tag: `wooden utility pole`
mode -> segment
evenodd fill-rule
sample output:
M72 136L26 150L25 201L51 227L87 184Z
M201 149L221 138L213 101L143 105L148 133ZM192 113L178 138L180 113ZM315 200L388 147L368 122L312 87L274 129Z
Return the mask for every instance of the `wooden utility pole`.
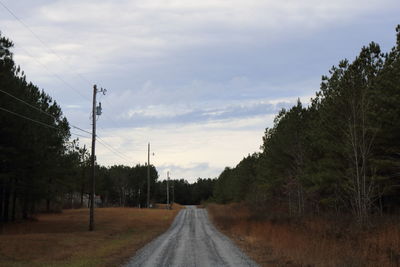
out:
M89 231L93 231L94 229L94 208L95 186L95 150L96 128L96 101L97 87L95 84L93 87L93 95L92 116L92 132L91 163L91 183L90 204L90 216L89 227Z
M174 194L174 180L172 180L172 205L173 205L175 201Z
M139 197L138 198L138 207L141 208L140 197L141 190L139 187L138 193Z
M101 103L97 107L96 96L98 91L96 85L94 85L93 88L93 96L92 117L92 139L91 168L92 166L91 173L91 182L90 203L90 208L89 231L93 231L94 229L94 208L95 200L94 202L95 196L95 151L96 129L96 117L97 115L101 115ZM104 95L106 91L106 89L101 88L100 90Z
M148 155L147 172L147 208L150 208L150 143L148 143Z
M170 209L169 194L169 170L167 173L167 209Z

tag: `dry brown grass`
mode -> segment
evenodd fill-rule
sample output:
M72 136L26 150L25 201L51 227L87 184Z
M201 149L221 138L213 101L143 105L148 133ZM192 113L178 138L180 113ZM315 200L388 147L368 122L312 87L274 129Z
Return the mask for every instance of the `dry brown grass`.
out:
M171 209L174 209L179 210L185 208L185 207L177 203L172 203L171 205ZM167 205L163 203L158 203L154 205L154 208L159 209L166 209L167 207Z
M38 216L37 221L17 223L2 226L0 237L0 266L118 266L134 255L135 251L160 234L168 229L179 209L168 210L164 209L109 208L96 209L95 216L96 223L94 232L88 232L88 209L67 210L59 214L45 214Z
M225 205L212 205L207 206L213 220L222 231L233 239L242 249L262 266L400 266L400 224L389 220L381 221L377 226L362 230L354 225L344 223L339 220L335 221L319 218L296 220L283 220L277 221L253 215L245 206L237 204Z

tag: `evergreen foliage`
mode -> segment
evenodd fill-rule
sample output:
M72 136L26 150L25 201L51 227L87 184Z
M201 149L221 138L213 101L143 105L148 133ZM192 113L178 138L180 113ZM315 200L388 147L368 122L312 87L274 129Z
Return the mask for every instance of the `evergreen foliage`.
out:
M222 203L247 200L258 206L273 208L274 210L292 215L301 215L307 212L318 213L324 211L351 213L362 223L368 220L368 216L373 213L399 212L400 165L400 25L396 28L397 36L397 44L388 54L382 53L378 44L373 42L368 46L362 48L360 53L353 62L344 60L330 70L328 76L323 76L320 90L316 94L308 107L303 107L300 101L289 110L283 109L275 118L273 127L265 131L261 152L245 158L234 168L227 168L220 174L214 189L214 199ZM244 168L250 161L253 167L249 169Z
M26 77L20 67L15 64L11 50L13 46L12 42L0 34L0 126L0 222L5 222L31 218L38 212L50 212L59 211L63 208L73 208L84 207L89 204L88 198L90 191L90 154L85 146L80 146L78 139L70 141L70 127L59 106L50 96L33 84L26 81ZM96 204L102 206L134 206L145 207L147 190L147 165L141 165L131 167L120 165L108 167L96 165ZM183 179L171 181L171 199L182 204L198 204L212 195L213 179L199 179L196 183L190 184ZM150 166L150 175L151 201L166 203L166 181L158 182L158 173L154 166Z
M1 127L0 136L0 221L6 221L14 220L19 217L28 218L34 214L39 206L48 211L52 210L52 204L60 203L60 194L68 191L73 185L82 154L77 145L77 141L68 142L70 135L68 122L57 103L47 94L31 83L27 82L23 71L14 63L12 54L10 50L13 46L12 42L0 34L0 88L1 92L0 103L0 123ZM15 99L15 97L27 103L27 105ZM29 117L31 120L22 119L21 116Z

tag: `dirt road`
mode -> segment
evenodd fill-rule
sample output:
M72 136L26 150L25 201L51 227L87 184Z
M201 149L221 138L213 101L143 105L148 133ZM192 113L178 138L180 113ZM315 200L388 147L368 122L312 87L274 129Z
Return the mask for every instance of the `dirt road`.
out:
M189 266L258 266L244 254L225 236L218 231L211 223L208 217L206 209L198 209L193 206L189 206L178 214L169 230L147 245L143 248L130 260L126 266Z

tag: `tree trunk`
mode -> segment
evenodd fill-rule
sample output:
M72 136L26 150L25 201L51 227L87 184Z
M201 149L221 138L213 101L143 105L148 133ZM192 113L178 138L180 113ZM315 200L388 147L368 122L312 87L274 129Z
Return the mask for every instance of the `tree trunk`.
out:
M52 182L52 178L49 178L48 181L48 186L46 202L46 209L47 213L50 213L51 209L51 197L52 191L51 193Z
M374 186L373 181L373 174L368 172L370 152L374 139L374 135L368 127L367 118L367 114L368 104L366 100L366 92L362 91L358 97L359 98L353 97L349 103L351 110L346 133L351 150L349 157L350 161L352 164L351 178L352 182L352 201L354 204L354 208L358 221L363 225L368 219Z
M4 222L8 222L9 220L9 214L10 190L9 186L7 186L6 184L4 195L4 203L3 216L3 220ZM9 185L9 183L7 184Z
M14 223L16 216L15 216L16 214L16 208L17 192L17 187L16 184L13 192L12 205L11 217L11 221L13 221Z
M0 178L0 223L3 222L3 206L4 200L3 202L4 196L4 185L3 178Z
M51 202L49 198L47 198L46 201L46 212L49 213L50 211L50 206Z
M25 195L23 201L22 213L22 217L24 220L28 219L28 196Z
M80 200L80 208L84 207L83 206L83 202L84 190L84 183L81 184Z

